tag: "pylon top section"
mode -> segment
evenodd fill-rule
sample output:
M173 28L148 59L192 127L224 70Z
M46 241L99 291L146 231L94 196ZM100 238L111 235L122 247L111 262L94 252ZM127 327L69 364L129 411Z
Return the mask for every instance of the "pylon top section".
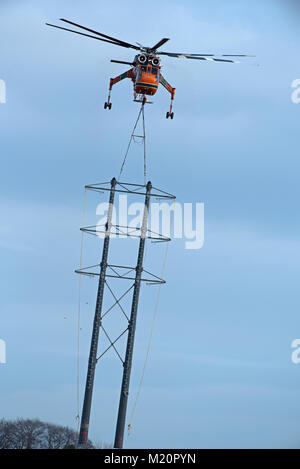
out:
M154 197L162 199L176 200L175 196L169 193L152 186L150 181L145 185L134 184L125 182L116 181L114 177L115 184L114 188L115 192L123 193L140 195L145 196L147 192L147 187L151 186L153 192L150 193L150 197ZM105 182L101 183L86 185L85 188L87 190L102 192L103 191L110 191L111 187L112 181L108 181L110 182Z

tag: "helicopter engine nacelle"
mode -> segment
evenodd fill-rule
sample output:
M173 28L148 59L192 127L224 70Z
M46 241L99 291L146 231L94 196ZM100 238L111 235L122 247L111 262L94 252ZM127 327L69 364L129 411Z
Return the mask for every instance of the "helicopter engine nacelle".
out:
M142 54L138 56L138 60L140 64L144 64L143 65L147 63L147 59L148 60L146 55Z
M153 66L159 66L160 62L160 59L156 57L152 58L151 62Z

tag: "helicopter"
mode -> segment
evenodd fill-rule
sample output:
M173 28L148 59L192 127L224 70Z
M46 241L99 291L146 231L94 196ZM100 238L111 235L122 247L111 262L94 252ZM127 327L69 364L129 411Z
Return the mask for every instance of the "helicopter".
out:
M46 25L105 42L138 51L132 61L110 60L114 63L130 65L130 69L114 78L110 79L108 98L104 105L104 109L110 110L112 106L111 99L111 92L114 85L123 79L128 78L132 80L134 87L134 101L144 103L149 102L146 96L153 96L157 91L160 84L169 92L171 96L170 108L165 117L173 119L174 115L173 108L173 102L175 95L175 88L170 85L163 76L161 72L162 66L160 56L166 56L176 58L181 58L204 61L212 61L230 63L241 63L233 58L240 57L255 57L255 55L246 55L242 54L236 55L230 55L222 54L219 59L215 54L192 54L158 51L159 48L169 41L169 38L163 38L152 47L146 47L138 43L132 44L86 27L66 19L60 18L60 21L94 34L87 34L82 32L48 23Z

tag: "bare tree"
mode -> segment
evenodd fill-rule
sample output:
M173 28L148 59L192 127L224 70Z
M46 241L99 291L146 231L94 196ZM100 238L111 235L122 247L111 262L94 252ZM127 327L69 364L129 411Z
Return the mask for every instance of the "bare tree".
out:
M13 426L11 422L8 422L2 419L0 422L0 449L10 449L11 447L12 442L13 438Z
M78 437L77 432L67 427L57 425L49 423L42 422L36 419L19 419L15 421L7 421L3 419L0 422L0 449L69 449L76 448L77 440ZM88 441L86 448L93 449L94 447L91 441Z
M14 443L18 449L34 449L41 448L43 439L44 424L38 420L32 420L18 419L13 425L13 439Z

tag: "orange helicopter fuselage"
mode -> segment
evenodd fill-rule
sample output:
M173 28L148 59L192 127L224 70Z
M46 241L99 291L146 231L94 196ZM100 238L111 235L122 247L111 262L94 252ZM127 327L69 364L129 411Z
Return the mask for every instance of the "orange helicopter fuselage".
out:
M159 85L160 75L160 66L154 66L150 64L140 65L142 64L137 64L134 68L135 77L133 81L134 81L134 90L136 94L149 95L151 96L155 94L157 90Z

